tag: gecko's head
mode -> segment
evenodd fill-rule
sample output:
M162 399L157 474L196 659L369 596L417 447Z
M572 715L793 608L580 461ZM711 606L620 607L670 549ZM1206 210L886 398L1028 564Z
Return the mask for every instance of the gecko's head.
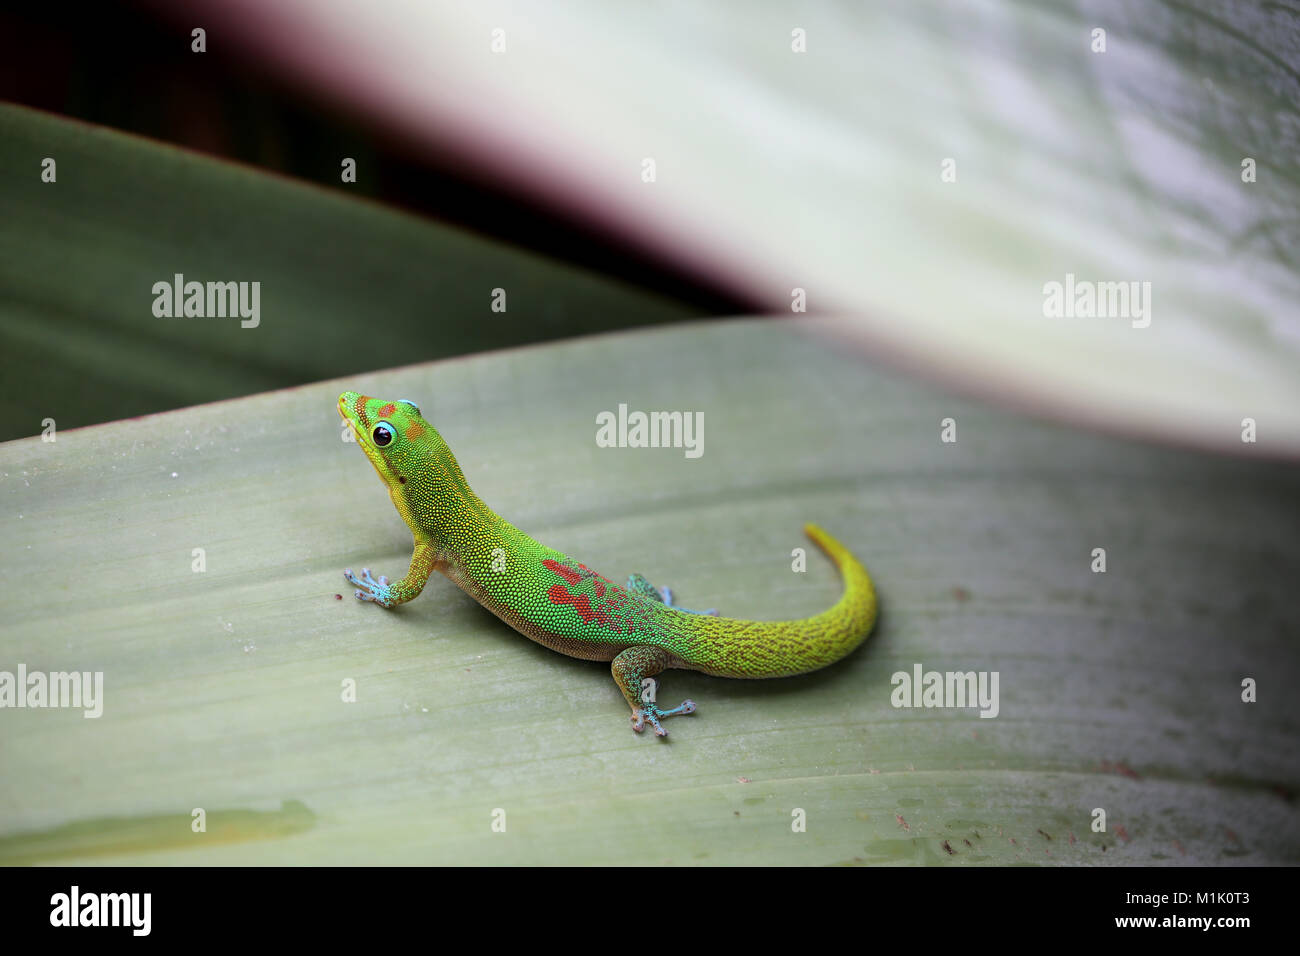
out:
M452 453L436 429L422 417L420 410L413 401L377 399L354 392L344 392L338 398L338 412L349 425L356 440L390 490L400 511L409 493L415 493L416 488L436 494L446 489L435 486L464 482L463 477Z

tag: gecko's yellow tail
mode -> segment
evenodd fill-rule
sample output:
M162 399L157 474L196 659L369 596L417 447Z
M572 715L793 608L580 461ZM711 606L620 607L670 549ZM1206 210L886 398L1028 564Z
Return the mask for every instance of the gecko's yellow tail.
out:
M737 678L763 678L789 676L819 669L844 658L866 639L876 622L878 606L874 584L865 568L844 545L818 526L808 523L803 530L839 568L845 586L840 600L828 610L811 618L764 622L698 615L692 623L693 639L686 654L677 651L687 667L714 675Z

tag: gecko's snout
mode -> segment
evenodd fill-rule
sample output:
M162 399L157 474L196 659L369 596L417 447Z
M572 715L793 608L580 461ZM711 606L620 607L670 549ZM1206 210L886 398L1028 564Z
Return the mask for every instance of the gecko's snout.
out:
M365 409L366 404L369 400L367 396L355 391L346 391L340 394L337 407L341 416L348 419L359 418L363 425L367 425Z

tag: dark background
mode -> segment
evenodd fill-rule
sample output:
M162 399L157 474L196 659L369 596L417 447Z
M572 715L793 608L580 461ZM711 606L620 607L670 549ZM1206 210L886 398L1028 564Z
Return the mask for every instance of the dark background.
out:
M752 305L688 277L604 235L595 234L523 197L475 179L471 170L451 157L420 157L393 137L277 81L256 63L227 50L209 27L207 53L192 54L190 33L142 4L105 2L34 4L0 10L0 99L146 137L333 188L340 187L337 156L354 156L364 174L346 188L349 195L362 195L560 259L674 297L705 316L750 312Z
M328 277L362 269L381 273L401 252L374 250L374 237L359 232L351 249L346 224L327 234L311 268L327 279L320 298L335 314L282 287L274 322L260 336L240 336L194 321L166 325L149 314L149 277L169 277L185 258L196 278L256 278L277 262L276 241L311 242L313 232L282 230L261 198L227 215L247 234L230 238L238 270L223 247L202 244L226 206L200 195L208 181L200 168L196 188L152 181L153 171L81 144L82 156L69 156L67 130L38 128L26 141L1 134L3 238L14 250L35 249L0 266L0 373L14 401L0 415L0 441L34 435L48 415L64 429L393 366L632 326L753 312L756 307L623 243L568 220L564 213L482 180L459 157L416 149L369 123L273 76L207 27L207 51L194 54L185 18L140 3L9 6L0 12L0 100L145 138L400 209L442 226L436 255L417 261L430 305L422 313L413 303L424 288L386 299L382 281L371 299L329 288ZM534 309L497 324L480 304L500 274L526 289ZM610 281L591 295L534 275L521 250ZM165 222L140 224L124 207L172 207L195 199L192 234ZM400 348L379 349L346 333L383 320ZM42 189L36 176L41 155L60 147L58 195ZM341 184L339 162L344 155L358 160L357 183ZM271 235L262 249L248 236ZM82 230L69 242L62 229ZM125 247L115 261L110 245ZM255 226L252 213L267 213Z

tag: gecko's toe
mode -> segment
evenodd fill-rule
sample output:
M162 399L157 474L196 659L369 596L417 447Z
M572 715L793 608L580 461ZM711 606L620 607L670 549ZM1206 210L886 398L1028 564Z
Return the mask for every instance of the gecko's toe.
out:
M343 572L346 580L357 588L353 593L358 600L375 603L387 608L392 608L393 604L387 578L382 575L377 581L371 576L369 568L363 568L361 577L356 576L351 569L347 569Z
M648 720L657 737L667 737L668 733L661 723L662 718L693 713L696 708L695 701L688 699L676 707L666 710L659 709L655 704L647 703L642 708L631 715L632 729L639 734L643 731Z

